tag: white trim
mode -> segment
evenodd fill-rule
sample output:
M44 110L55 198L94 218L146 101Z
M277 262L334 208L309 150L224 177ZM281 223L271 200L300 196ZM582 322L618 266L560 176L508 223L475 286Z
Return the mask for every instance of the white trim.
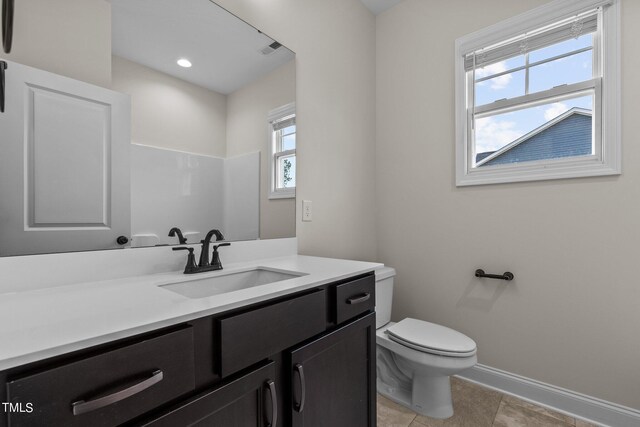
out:
M598 176L622 174L621 146L620 31L620 0L556 0L547 4L456 40L455 48L456 158L456 185L461 186ZM594 103L594 137L600 136L601 146L596 146L596 156L533 162L511 165L502 165L482 170L473 167L474 149L467 142L472 136L474 119L469 117L467 107L473 100L468 99L472 95L464 65L464 56L468 53L520 34L553 21L603 5L607 9L599 16L602 21L601 37L594 37L594 55L603 47L605 57L602 64L595 63L594 67L602 67L601 96L596 96ZM507 106L508 100L503 106L500 100L494 107Z
M282 118L295 114L295 102L293 102L274 109L269 112L267 118L267 135L269 159L269 174L270 176L268 196L269 200L275 199L296 198L296 188L276 189L276 153L274 152L273 129L272 123ZM278 152L279 155L286 153L290 154L295 153L295 150L288 150L285 152Z
M295 189L291 189L289 190L284 190L270 191L270 193L268 197L270 200L273 199L278 199L295 198L296 194Z
M275 153L277 158L289 156L296 153L296 149L289 149L291 150L286 150Z
M490 115L505 113L561 100L569 97L573 97L586 92L597 90L599 87L601 79L597 78L581 82L560 86L550 89L507 99L498 100L491 103L480 106L476 106L474 110L477 119Z
M636 427L640 425L640 410L630 408L535 380L484 365L478 364L456 376L478 384L522 399L589 422L604 426L619 427Z
M601 122L603 141L609 141L603 151L604 161L618 174L622 174L622 136L621 132L622 126L621 118L622 114L621 101L621 11L619 0L615 0L608 8L607 12L602 15L604 29L612 29L601 33L602 38L600 42L604 51L605 60L599 65L602 69L603 82L602 87L602 122Z

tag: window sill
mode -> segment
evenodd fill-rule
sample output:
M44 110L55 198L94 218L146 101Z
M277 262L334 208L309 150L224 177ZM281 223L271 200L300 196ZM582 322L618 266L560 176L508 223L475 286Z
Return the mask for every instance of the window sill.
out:
M583 160L538 162L534 164L505 165L488 167L482 170L476 169L457 176L456 186L467 186L516 182L538 181L596 176L619 175L621 171L620 165L611 165L603 162L594 156Z
M296 192L294 187L293 189L277 191L276 192L272 191L269 192L268 199L272 200L273 199L280 199L295 198L296 196Z

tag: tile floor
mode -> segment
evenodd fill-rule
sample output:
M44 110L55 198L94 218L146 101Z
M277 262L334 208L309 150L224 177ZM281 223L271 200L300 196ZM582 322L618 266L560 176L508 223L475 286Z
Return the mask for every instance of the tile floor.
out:
M377 409L377 427L510 427L595 427L593 425L571 417L477 385L469 382L452 377L452 391L454 407L454 416L445 420L438 420L419 415L404 407L393 402L378 394Z

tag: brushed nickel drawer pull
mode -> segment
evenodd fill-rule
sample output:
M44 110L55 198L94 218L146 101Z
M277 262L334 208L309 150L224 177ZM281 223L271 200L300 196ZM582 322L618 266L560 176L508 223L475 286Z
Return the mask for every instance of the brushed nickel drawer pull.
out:
M352 305L361 303L366 301L370 299L370 293L364 293L356 297L351 297L346 300L346 303Z
M163 374L162 370L155 370L150 377L140 382L121 390L108 395L87 401L81 400L72 403L73 415L80 415L86 413L114 404L139 393L163 380Z

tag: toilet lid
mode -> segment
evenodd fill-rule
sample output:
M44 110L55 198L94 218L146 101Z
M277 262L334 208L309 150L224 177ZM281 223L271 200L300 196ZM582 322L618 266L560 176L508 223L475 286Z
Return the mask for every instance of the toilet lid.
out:
M390 338L395 341L415 349L429 353L456 356L460 357L473 355L476 351L476 343L471 339L465 335L452 329L439 325L428 322L415 319L407 318L393 325L386 330Z

